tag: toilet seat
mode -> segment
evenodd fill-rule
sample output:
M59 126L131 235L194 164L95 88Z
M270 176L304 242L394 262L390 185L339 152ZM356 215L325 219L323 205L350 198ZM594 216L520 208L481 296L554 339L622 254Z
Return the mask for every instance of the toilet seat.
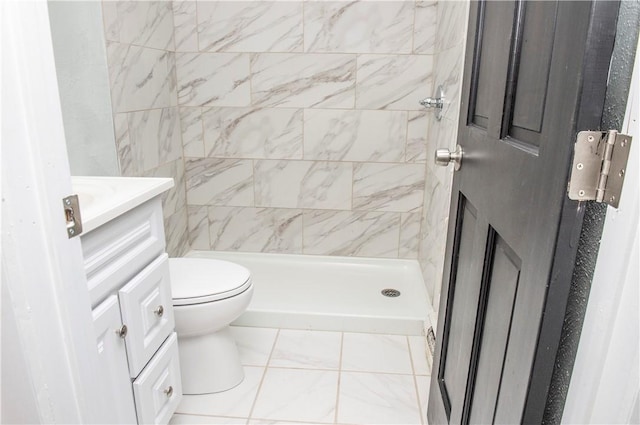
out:
M232 297L246 291L251 285L251 276L249 270L237 264L221 260L194 258L171 258L169 261L173 306L180 306L198 304L216 301Z

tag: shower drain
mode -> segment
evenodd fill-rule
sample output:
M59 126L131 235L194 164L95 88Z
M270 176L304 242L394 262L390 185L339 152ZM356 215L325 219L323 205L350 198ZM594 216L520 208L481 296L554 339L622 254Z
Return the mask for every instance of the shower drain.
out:
M383 289L381 292L381 294L387 297L396 297L400 296L401 292L395 289Z

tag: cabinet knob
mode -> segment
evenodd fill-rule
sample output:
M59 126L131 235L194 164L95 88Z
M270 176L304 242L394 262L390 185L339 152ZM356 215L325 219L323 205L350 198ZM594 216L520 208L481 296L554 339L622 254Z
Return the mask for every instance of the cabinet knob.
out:
M124 339L127 336L128 330L127 326L123 324L120 328L116 330L116 333L119 337Z
M154 311L154 315L155 313L158 317L162 317L164 313L164 307L161 305L159 305Z
M168 386L164 391L167 397L171 397L173 393L173 388L172 386Z

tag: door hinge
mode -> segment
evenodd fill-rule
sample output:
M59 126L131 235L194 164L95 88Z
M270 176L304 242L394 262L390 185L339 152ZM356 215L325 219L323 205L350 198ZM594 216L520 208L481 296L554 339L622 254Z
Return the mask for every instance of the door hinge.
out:
M79 204L78 195L70 195L70 196L63 198L63 205L66 223L67 233L69 238L71 238L80 235L82 232L82 223Z
M617 208L618 206L626 171L632 137L628 135L618 133L615 129L607 131L582 131L578 133L574 149L574 157L568 190L569 199L583 201L592 200L598 202L602 202Z

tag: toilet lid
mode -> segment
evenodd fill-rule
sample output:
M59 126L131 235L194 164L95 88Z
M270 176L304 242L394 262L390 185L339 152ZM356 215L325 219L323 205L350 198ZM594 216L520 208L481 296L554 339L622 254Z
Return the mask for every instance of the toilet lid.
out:
M221 260L198 258L170 258L169 263L173 305L184 305L208 302L230 297L245 291L251 284L251 276L249 270L237 264Z

